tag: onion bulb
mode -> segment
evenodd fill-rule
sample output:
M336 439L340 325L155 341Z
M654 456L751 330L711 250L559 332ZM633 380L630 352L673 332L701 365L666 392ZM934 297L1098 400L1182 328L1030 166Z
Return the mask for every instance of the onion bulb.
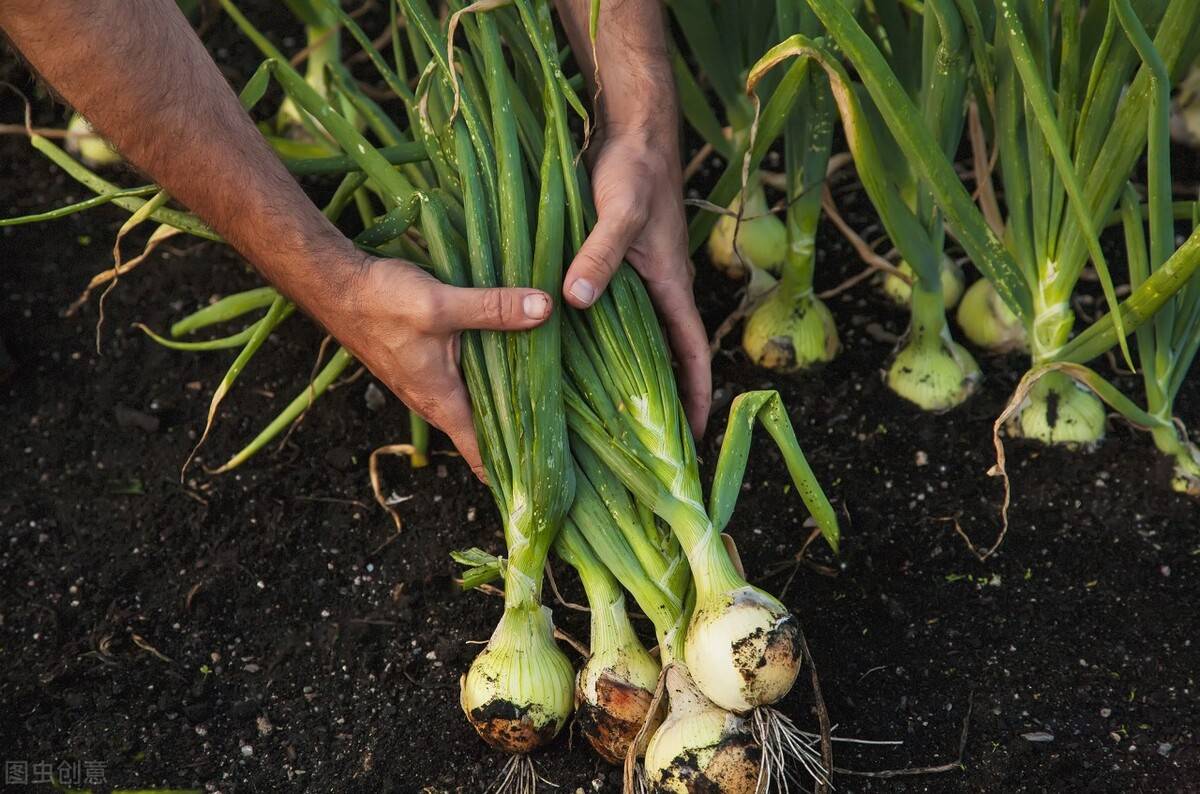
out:
M814 296L809 295L798 300L778 288L750 315L743 332L742 344L747 354L757 365L786 372L794 371L830 361L835 357L840 346L836 327L831 313L824 303Z
M995 352L1006 352L1025 349L1027 345L1025 330L1021 322L999 295L987 279L979 279L967 289L957 310L956 319L968 339L977 346Z
M592 605L591 655L579 671L575 693L576 709L582 732L599 755L612 763L622 763L630 746L647 717L660 672L660 666L639 641L630 624L622 597L611 605Z
M724 214L719 217L707 241L707 249L711 262L730 278L743 279L747 274L747 266L777 274L787 252L787 231L783 222L770 212L763 187L755 174L746 188L746 197L741 223L738 224L736 215L741 205L741 196L735 198L728 208L732 215ZM736 229L737 251L733 248Z
M954 307L963 295L965 280L961 267L951 258L943 254L941 261L940 276L941 292L945 308L949 309ZM890 272L885 274L882 284L883 293L894 303L899 306L908 306L911 300L912 285ZM913 268L905 261L901 261L897 269L910 278L914 277Z
M799 641L799 626L797 620L779 600L743 580L739 585L712 596L700 596L686 635L684 656L692 677L703 693L717 705L729 711L741 713L778 701L790 690L798 674L803 659Z
M956 407L973 394L981 378L980 368L968 351L952 340L938 335L931 335L931 339L905 345L896 355L885 376L886 383L892 391L926 411L940 412Z
M91 168L99 168L113 165L123 162L120 154L103 138L98 135L87 120L81 114L75 113L71 117L67 128L66 147L69 151L78 154L83 163Z
M1061 372L1051 371L1039 378L1031 387L1024 403L1010 428L1015 435L1049 444L1092 445L1102 440L1105 434L1106 412L1104 404L1093 392Z
M526 753L549 742L563 727L571 713L574 678L570 662L554 641L550 610L542 606L522 607L507 608L486 647L476 658L461 683L460 705L477 733L490 745L510 753Z
M748 721L712 703L697 687L683 666L674 663L666 671L666 685L670 701L668 715L649 741L645 756L645 768L652 790L677 794L694 794L698 792L720 792L724 794L753 794L758 788L762 755Z

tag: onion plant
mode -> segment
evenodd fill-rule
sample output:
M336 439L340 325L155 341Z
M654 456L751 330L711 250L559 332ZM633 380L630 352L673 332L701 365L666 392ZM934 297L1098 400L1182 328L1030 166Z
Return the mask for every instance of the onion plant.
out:
M749 276L747 303L751 310L742 335L742 346L753 361L767 368L794 371L832 360L840 345L831 313L813 291L816 229L821 209L821 190L830 153L833 121L827 87L820 76L802 82L798 112L790 116L783 133L786 208L781 222L769 207L758 170L752 169L727 209L717 215L706 240L710 261L734 277ZM675 65L685 119L716 153L732 163L750 140L754 109L740 88L747 69L768 43L785 34L802 30L814 36L819 24L802 0L738 4L678 0L669 3L683 32L688 52L701 68L698 81L689 71L682 55L676 54ZM699 80L706 81L723 109L728 126L723 128L708 102Z
M513 334L479 332L463 334L462 357L489 485L504 522L507 552L504 613L491 638L462 681L462 708L482 739L510 753L526 753L556 736L570 714L573 692L572 667L555 642L549 610L541 605L542 569L572 499L574 488L561 392L560 325L558 314L534 330ZM453 153L437 174L445 199L397 181L397 206L416 205L435 271L442 279L462 286L533 286L555 295L561 282L564 253L564 214L572 199L563 184L576 173L560 84L552 76L557 65L538 47L545 80L536 88L545 122L540 128L540 146L523 146L513 107L518 87L503 52L499 24L491 12L462 16L468 46L456 51L423 0L404 1L407 23L416 26L433 56L421 102L427 121L427 147ZM465 235L452 229L444 204L461 194ZM540 40L545 33L530 12L519 20L530 39ZM481 80L460 82L455 64L467 64ZM537 199L531 205L526 197L532 186Z
M900 198L873 202L903 259L897 272L912 277L912 286L891 272L884 277L884 291L899 303L911 305L911 324L887 371L886 382L893 391L927 411L944 411L961 403L973 393L982 375L969 352L953 340L944 313L962 296L962 272L945 253L945 230L931 193L910 161L900 154L888 126L880 123L871 102L864 103L880 155L878 162L865 164L868 169L882 166L889 192L894 191ZM971 52L983 32L973 3L936 0L926 3L919 13L900 0L885 0L874 4L874 15L865 14L868 28L899 82L899 86L917 107L921 119L946 157L954 157L965 125L966 97L972 73ZM890 217L900 211L918 222Z
M811 73L798 99L796 111L789 116L783 135L787 206L785 217L787 243L778 284L748 315L742 337L743 348L755 363L768 368L792 371L832 360L840 348L832 313L814 293L814 277L817 228L821 212L821 191L831 151L834 114L828 83L823 74ZM777 0L776 26L780 34L803 32L811 36L820 32L816 18L802 0Z
M1111 305L1115 304L1115 289L1099 244L1096 217L1113 209L1119 195L1109 188L1098 206L1087 190L1100 170L1118 186L1130 175L1146 144L1146 126L1142 121L1154 96L1145 87L1161 77L1141 71L1142 86L1130 85L1139 64L1138 54L1119 21L1123 4L1136 22L1133 7L1119 2L1089 4L1084 13L1102 18L1103 23L1078 24L1079 4L1066 4L1056 17L1029 4L998 14L996 38L996 139L1006 206L1006 237L1033 296L1032 315L1024 324L1033 366L1055 361L1070 337L1075 319L1070 299L1090 257ZM1012 427L1021 435L1045 442L1093 443L1104 437L1105 409L1095 394L1061 373L1050 373L1035 385ZM1163 44L1177 55L1189 32L1195 36L1200 16L1176 3L1164 21ZM1141 131L1113 159L1101 156L1110 140L1117 141L1129 134L1110 121L1126 85L1133 91L1124 108L1137 107L1141 113L1122 117ZM1007 317L990 312L974 321L1003 328ZM1157 25L1161 8L1142 3L1142 17ZM1082 33L1096 31L1099 40L1081 40ZM1164 74L1162 90L1170 92L1169 76ZM1180 31L1169 31L1167 26L1181 25ZM1180 37L1174 47L1166 39Z
M765 0L736 3L707 0L668 0L667 4L680 29L686 49L700 70L695 76L681 51L675 51L673 64L684 117L714 152L728 161L748 142L754 113L740 86L747 68L776 37L775 3ZM693 249L706 238L710 262L733 278L746 278L756 269L778 275L788 252L788 233L783 223L771 212L759 174L752 170L740 192L720 200L719 206L725 208L693 243ZM720 111L715 113L705 93L706 86L716 98ZM793 19L796 13L793 2L779 6ZM799 141L803 125L795 125L794 136Z
M980 36L978 19L974 7L949 0L941 0L919 8L898 0L886 0L863 9L865 29L870 31L908 94L921 109L924 118L948 156L953 156L963 131L965 111L964 101L970 78L971 38ZM919 176L903 157L885 159L892 168L895 182L907 206L920 216L936 242L944 235L927 190L922 186ZM901 260L896 272L884 273L881 284L884 294L897 305L908 306L912 303L911 279L918 278L908 260ZM948 310L956 305L963 293L964 277L959 265L943 252L940 261L937 281L944 306ZM933 283L932 278L924 277L925 285Z
M919 183L916 189L915 208L909 205L903 186L912 182L895 163L904 161L873 107L865 102L825 45L801 33L769 51L750 71L746 86L759 110L755 139L743 154L743 171L752 168L766 151L762 141L771 139L784 125L797 98L784 87L809 75L809 61L816 57L830 81L835 82L833 94L863 185L893 243L917 274L912 324L888 371L887 382L894 391L926 410L946 410L960 403L974 391L980 372L971 355L950 337L941 294L940 271L943 232L941 216L934 208L931 197ZM960 67L958 75L947 69L930 83L923 114L895 78L888 89L907 103L912 123L920 125L944 159L946 150L955 147L962 125L961 112L967 76ZM936 63L961 63L961 50L971 47L967 28L975 29L975 18L968 25L954 8L946 8L943 15L928 15L925 37L933 39ZM769 79L774 66L797 54L804 56L789 68L765 104L758 101L759 84ZM839 11L861 31L851 12L839 3Z

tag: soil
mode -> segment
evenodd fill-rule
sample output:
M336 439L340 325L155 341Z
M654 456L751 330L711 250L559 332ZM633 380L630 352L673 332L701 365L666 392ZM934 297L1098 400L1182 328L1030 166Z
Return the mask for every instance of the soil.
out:
M406 414L396 399L368 409L369 374L326 394L291 436L228 476L206 476L304 387L322 332L297 315L246 369L182 484L179 475L231 353L186 354L164 350L130 326L136 320L158 330L215 296L255 286L259 279L226 248L177 238L113 290L96 352L97 300L72 317L62 315L92 274L107 267L122 212L106 207L56 222L0 231L0 334L17 367L0 387L0 757L29 765L93 761L105 781L95 789L168 787L224 791L481 791L499 777L505 758L480 743L458 709L457 680L499 616L499 600L454 588L450 549L478 546L498 552L503 540L488 494L456 457L439 455L423 470L389 458L382 468L386 491L402 498L402 532L373 501L365 465L372 449L407 438ZM746 389L780 389L811 463L843 518L843 549L837 559L816 542L802 564L792 562L808 535L804 511L766 434L757 438L732 530L751 578L777 593L802 618L836 736L896 744L837 744L837 766L866 771L954 763L966 728L961 770L888 779L838 775L839 791L1200 792L1200 710L1195 675L1200 666L1200 508L1167 488L1168 468L1145 435L1115 420L1108 440L1092 454L1007 442L1014 489L1011 529L996 555L981 563L966 544L991 545L999 528L1000 483L986 474L992 463L991 425L1020 374L1021 358L978 355L987 378L978 396L944 416L923 414L891 395L878 376L906 319L864 284L831 300L844 351L820 372L781 376L752 367L730 337L713 361L719 413L700 449L710 474L728 399ZM85 192L16 137L0 139L0 216L16 215L84 198ZM540 773L562 791L617 792L619 774L566 733L536 759ZM833 286L862 266L830 225L819 240L818 290ZM734 308L734 286L699 261L698 294L710 331ZM804 728L816 729L812 691L805 675L781 708ZM226 62L244 64L234 33L219 21L208 40ZM838 188L840 205L859 229L871 221L847 177ZM1183 420L1200 427L1200 382L1193 378L1179 401ZM559 608L555 618L573 636L586 637L585 615ZM35 122L61 123L61 113L42 100ZM20 106L5 98L3 121L19 119ZM1134 395L1137 381L1116 377Z

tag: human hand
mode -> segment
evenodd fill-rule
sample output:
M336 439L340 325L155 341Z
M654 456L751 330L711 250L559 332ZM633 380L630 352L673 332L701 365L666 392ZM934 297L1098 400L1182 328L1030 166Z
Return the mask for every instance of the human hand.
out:
M672 129L655 141L642 131L607 133L591 150L593 195L599 221L573 260L564 281L564 298L577 309L589 307L606 287L623 260L628 261L641 276L663 324L679 367L681 395L692 432L698 437L704 433L712 398L711 364L707 337L693 294L694 268L688 256L681 172Z
M548 318L554 305L550 296L540 290L518 288L464 288L445 285L410 262L364 257L343 295L337 298L339 306L329 311L314 311L333 335L410 408L448 435L476 475L483 480L484 472L472 418L470 398L458 366L460 332L469 329L515 331L532 329Z

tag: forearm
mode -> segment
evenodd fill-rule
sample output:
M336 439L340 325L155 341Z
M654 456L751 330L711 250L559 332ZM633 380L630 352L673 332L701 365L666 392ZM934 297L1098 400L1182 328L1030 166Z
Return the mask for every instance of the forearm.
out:
M351 243L316 209L257 130L188 23L172 0L0 0L0 26L35 69L133 164L211 225L270 280L320 321L329 323L333 298L345 294L345 281L355 277L357 255Z
M677 102L666 35L666 26L662 0L621 0L602 2L594 50L589 34L591 0L556 0L556 5L576 58L592 91L596 93L595 79L597 61L601 86L596 111L602 134L615 132L642 133L658 139L657 143L673 146L677 133Z

